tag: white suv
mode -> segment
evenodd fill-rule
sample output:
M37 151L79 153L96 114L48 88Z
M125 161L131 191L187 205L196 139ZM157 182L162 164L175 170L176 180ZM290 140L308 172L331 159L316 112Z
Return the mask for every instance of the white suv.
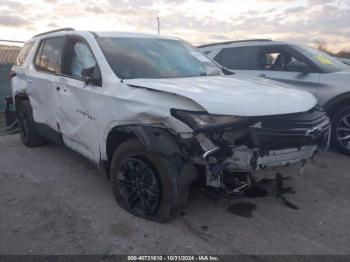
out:
M128 33L100 33L76 31L72 29L63 29L37 35L25 44L13 69L13 97L17 110L21 137L26 146L38 146L49 140L61 143L85 156L110 175L116 199L121 206L135 215L158 221L167 221L176 215L186 202L189 185L199 177L206 181L206 188L222 194L236 193L249 187L257 179L262 178L262 170L301 163L313 156L318 146L327 142L329 134L329 121L324 112L316 107L316 100L311 94L301 91L290 91L267 82L235 80L224 76L223 70L189 44L179 39L170 37Z

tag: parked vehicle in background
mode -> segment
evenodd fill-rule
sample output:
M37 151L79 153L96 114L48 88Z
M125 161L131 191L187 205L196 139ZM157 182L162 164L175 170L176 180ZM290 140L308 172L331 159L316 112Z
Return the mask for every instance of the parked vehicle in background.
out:
M88 158L98 166L106 169L111 178L115 198L121 206L135 215L162 222L170 219L177 215L186 202L189 185L198 178L203 180L207 190L221 194L235 194L247 189L270 168L290 168L294 165L300 165L313 156L320 145L327 145L329 137L329 120L325 113L317 107L315 97L307 92L286 89L261 81L246 81L223 77L222 69L191 45L179 39L164 36L128 33L99 33L63 29L38 35L26 43L19 55L12 79L13 97L17 110L21 137L24 144L31 147L43 145L47 139L64 144Z
M291 88L299 89L307 91L315 95L318 100L319 105L323 107L331 118L332 126L332 144L341 152L350 155L350 67L341 62L337 59L321 51L305 45L263 39L259 40L249 40L226 42L204 45L198 48L224 67L234 70L238 75L253 76L279 81L290 85Z
M342 58L338 58L340 61L347 65L350 65L350 59Z

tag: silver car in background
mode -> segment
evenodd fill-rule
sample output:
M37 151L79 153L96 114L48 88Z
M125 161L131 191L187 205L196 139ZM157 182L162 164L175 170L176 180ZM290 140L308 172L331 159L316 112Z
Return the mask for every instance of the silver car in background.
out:
M331 118L332 124L332 144L340 152L350 155L350 67L337 59L321 51L305 45L263 39L257 40L248 40L225 42L205 45L197 47L203 52L220 64L236 73L231 77L248 76L254 76L282 82L288 84L292 88L300 89L308 91L317 97L319 105L323 107Z
M347 65L350 65L350 59L344 58L338 58L340 61Z

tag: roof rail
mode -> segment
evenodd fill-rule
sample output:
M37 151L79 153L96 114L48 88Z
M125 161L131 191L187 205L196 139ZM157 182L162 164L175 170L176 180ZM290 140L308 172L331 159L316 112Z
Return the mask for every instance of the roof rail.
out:
M34 37L40 36L52 33L63 31L73 31L76 29L72 28L63 28L59 29L53 30L38 34L33 36Z
M244 42L258 42L273 41L270 39L249 39L245 40L238 40L232 41L220 42L208 44L197 46L199 48L208 47L218 45L228 44Z

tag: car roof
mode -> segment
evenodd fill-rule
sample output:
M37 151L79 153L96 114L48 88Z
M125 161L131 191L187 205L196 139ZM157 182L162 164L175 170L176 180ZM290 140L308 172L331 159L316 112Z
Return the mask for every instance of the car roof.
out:
M63 29L59 29L42 33L37 35L33 36L32 40L36 40L44 38L58 36L70 34L68 35L82 35L93 34L94 36L101 37L124 37L133 38L131 37L138 38L144 38L159 39L163 39L180 40L180 38L178 38L170 36L155 34L140 33L132 32L119 32L115 31L107 32L101 32L83 31L79 31L75 30L72 28L61 28Z
M251 40L243 40L233 41L223 42L213 43L199 46L197 47L204 51L208 51L225 48L232 47L254 46L265 46L278 45L282 45L291 44L283 41L275 41L267 39L253 39Z

